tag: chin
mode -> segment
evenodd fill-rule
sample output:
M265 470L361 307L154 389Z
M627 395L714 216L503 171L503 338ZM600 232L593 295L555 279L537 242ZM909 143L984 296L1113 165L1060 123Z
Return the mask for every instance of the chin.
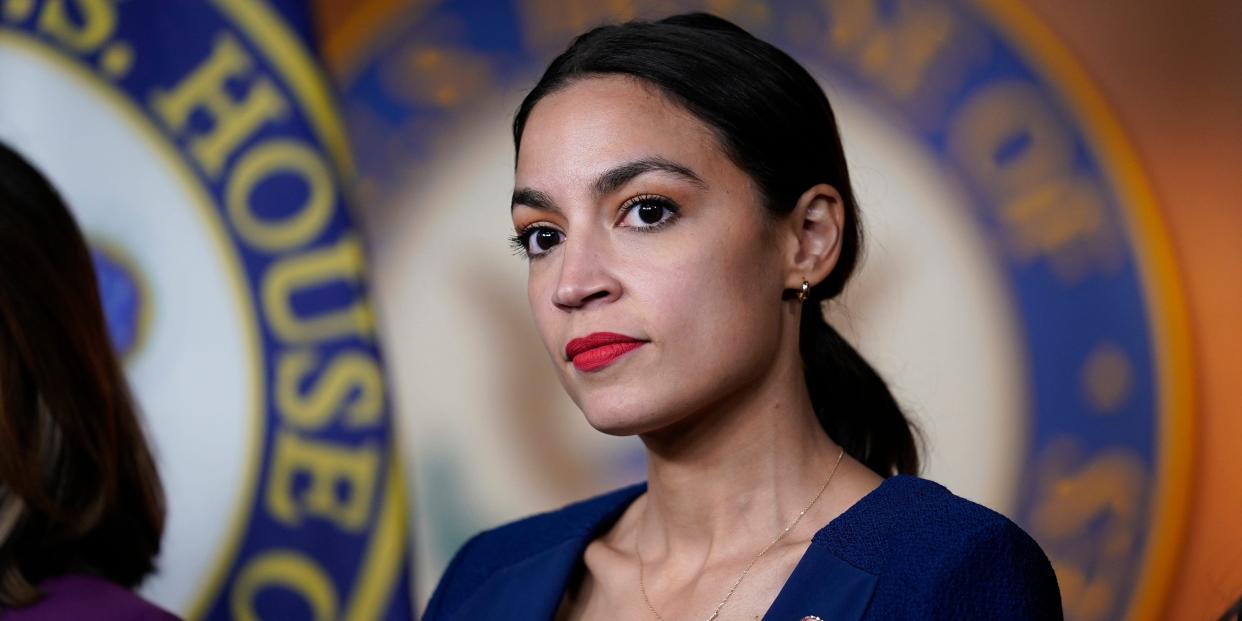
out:
M568 370L560 378L567 392L593 428L603 433L614 436L631 436L649 433L674 425L691 413L697 411L703 396L702 386L687 387L684 382L669 381L673 374L643 366L630 366L604 370L602 373L583 376Z
M603 433L614 436L631 436L640 434L650 430L654 425L649 414L629 408L613 406L589 407L580 406L587 421L594 429Z
M596 431L615 436L631 436L640 434L656 429L666 424L662 419L668 418L659 414L663 409L646 399L636 399L632 391L616 390L597 390L584 394L571 395L588 422Z
M663 398L659 395L647 395L637 398L633 391L617 391L625 394L607 394L613 391L598 391L593 394L575 396L574 400L584 414L587 421L597 431L614 436L632 436L650 433L672 426L685 419L688 409L676 399Z
M619 420L611 418L604 420L599 420L598 417L587 416L587 421L595 430L611 436L626 437L639 435L647 430L646 427L637 421L633 421Z

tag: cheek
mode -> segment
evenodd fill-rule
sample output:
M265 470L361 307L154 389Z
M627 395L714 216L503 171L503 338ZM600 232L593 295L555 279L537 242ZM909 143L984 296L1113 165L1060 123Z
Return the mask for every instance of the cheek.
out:
M529 269L528 278L528 300L536 328L542 341L554 359L558 359L555 354L560 337L558 329L558 319L563 318L564 314L553 307L551 301L553 292L550 288L555 285L554 281L549 275L549 271L539 266L532 265Z
M677 350L723 355L742 344L749 336L775 333L767 329L780 320L781 279L772 252L754 237L728 231L726 235L701 237L702 243L681 245L684 251L666 259L663 268L645 275L637 288L642 291L642 306L656 313L652 318L660 325L665 337L678 344Z

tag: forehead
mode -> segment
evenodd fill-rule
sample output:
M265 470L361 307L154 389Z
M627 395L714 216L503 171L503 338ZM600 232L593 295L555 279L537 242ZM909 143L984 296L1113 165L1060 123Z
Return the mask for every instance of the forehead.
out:
M625 76L602 76L579 80L545 97L532 109L523 132L516 172L517 185L535 187L586 183L600 173L620 163L651 156L659 156L689 167L702 176L735 173L708 126L650 84Z

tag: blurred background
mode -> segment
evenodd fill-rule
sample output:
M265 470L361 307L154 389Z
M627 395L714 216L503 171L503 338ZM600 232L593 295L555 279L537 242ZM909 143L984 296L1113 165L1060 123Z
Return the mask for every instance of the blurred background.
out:
M0 0L0 137L28 155L62 188L92 241L114 335L148 419L170 496L170 525L161 571L143 593L189 618L409 618L421 609L455 548L476 531L643 478L641 444L593 432L561 390L531 322L525 296L525 264L506 247L513 161L511 114L546 64L573 36L596 24L696 10L717 12L791 53L820 80L837 113L869 237L862 270L827 316L879 369L926 435L926 476L1013 518L1039 540L1056 567L1068 619L1217 619L1242 593L1242 402L1233 385L1242 374L1242 245L1242 175L1242 4L1229 0L1115 2L894 0L751 1L315 0L309 3Z

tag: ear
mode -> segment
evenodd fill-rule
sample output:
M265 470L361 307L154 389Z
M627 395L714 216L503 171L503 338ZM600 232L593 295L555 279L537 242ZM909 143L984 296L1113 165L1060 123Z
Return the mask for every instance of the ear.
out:
M800 289L803 280L809 281L812 286L824 280L833 269L839 256L844 220L844 203L838 191L829 184L818 184L803 192L789 216L790 233L794 236L786 272L786 289Z

